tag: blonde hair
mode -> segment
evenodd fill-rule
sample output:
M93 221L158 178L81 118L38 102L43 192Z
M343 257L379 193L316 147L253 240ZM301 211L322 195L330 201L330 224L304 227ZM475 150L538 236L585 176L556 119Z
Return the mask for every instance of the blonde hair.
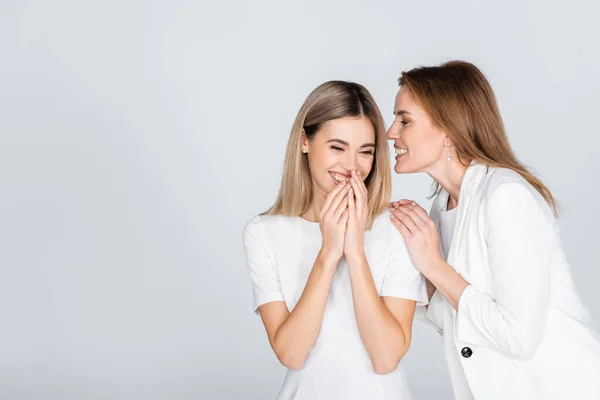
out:
M311 142L327 122L336 119L350 117L367 117L373 125L375 132L375 149L373 166L365 181L368 192L368 224L369 230L375 218L386 210L391 193L391 175L388 144L385 137L386 131L382 115L371 95L366 88L357 83L341 81L328 81L312 91L303 104L294 122L288 142L282 178L279 193L274 205L263 214L271 215L299 216L307 211L311 203L313 193L312 182L307 155L302 153L302 137L303 131Z
M459 159L465 166L467 162L475 161L491 167L508 168L518 173L539 192L558 216L559 206L549 189L537 178L516 157L507 138L494 93L488 81L480 70L472 64L464 61L451 61L435 67L420 67L402 73L399 82L400 86L407 88L412 96L420 103L436 125L445 131L455 147ZM440 185L436 183L435 194L439 193Z

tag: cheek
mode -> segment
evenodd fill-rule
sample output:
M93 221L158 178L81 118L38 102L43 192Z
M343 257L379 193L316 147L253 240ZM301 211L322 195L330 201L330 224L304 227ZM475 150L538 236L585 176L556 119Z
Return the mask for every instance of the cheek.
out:
M319 161L319 173L327 173L327 171L332 169L337 165L339 164L339 161L335 154L331 151L326 151L328 152L323 152L323 153Z
M311 152L311 156L309 159L309 163L310 171L312 178L320 184L328 184L329 180L328 175L329 177L328 171L335 167L339 163L335 153L328 149L321 149L316 151Z
M436 147L439 141L438 135L434 134L434 133L427 130L420 129L416 129L412 127L407 127L403 133L402 138L403 141L411 153L419 152L420 153L425 152L429 153L433 147Z
M369 157L367 158L363 158L358 161L358 168L361 172L362 176L366 179L367 175L368 176L372 169L374 165L374 157Z
M427 135L423 135L421 142L421 147L425 150L431 155L436 155L443 146L443 138L438 135L434 134L429 134Z
M413 126L409 126L403 127L401 137L403 142L409 149L414 146L418 146L420 141L420 137L423 137L421 133L418 129L414 129Z
M331 156L326 150L323 149L311 150L309 159L309 163L311 168L315 172L326 167L330 162Z

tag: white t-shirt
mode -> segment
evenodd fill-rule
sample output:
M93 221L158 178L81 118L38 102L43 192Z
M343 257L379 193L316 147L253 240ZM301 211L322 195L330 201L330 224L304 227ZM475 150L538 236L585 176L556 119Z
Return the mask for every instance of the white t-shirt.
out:
M292 399L326 400L339 399L389 399L402 400L411 399L402 364L394 372L384 375L374 374L370 359L360 337L355 317L347 262L341 258L334 276L319 335L301 370L288 370L278 398L283 400ZM244 232L244 241L247 263L253 287L255 311L260 305L274 301L284 301L288 309L293 310L303 291L320 248L322 240L319 224L299 217L275 216L257 216L247 223ZM428 303L424 278L413 266L402 238L389 219L389 214L385 213L376 218L371 230L365 233L365 251L379 296L390 296L415 300L420 306Z
M454 392L467 394L471 393L469 384L458 356L458 352L450 334L443 338L449 342L450 351L445 353L451 377L452 384L455 388ZM452 242L457 210L457 207L447 212L447 206L440 210L439 232L440 236L441 246L444 258L447 260ZM450 332L454 332L454 321L452 318L449 326L444 328Z

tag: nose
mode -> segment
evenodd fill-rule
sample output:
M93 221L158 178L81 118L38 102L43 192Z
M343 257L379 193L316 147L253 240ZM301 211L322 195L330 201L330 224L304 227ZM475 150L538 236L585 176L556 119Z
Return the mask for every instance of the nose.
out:
M342 168L349 172L358 168L358 155L353 152L347 151L344 155L343 159L341 160L340 164Z
M398 130L398 125L399 124L394 121L390 127L388 129L386 133L386 139L389 140L395 140L400 139L399 128Z

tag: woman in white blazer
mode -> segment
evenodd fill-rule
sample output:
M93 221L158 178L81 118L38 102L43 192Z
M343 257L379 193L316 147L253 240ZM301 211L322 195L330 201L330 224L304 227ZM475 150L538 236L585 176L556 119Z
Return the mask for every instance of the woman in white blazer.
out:
M433 67L421 67L402 73L394 111L395 119L387 134L396 149L395 173L427 172L437 183L436 197L429 215L410 199L391 203L391 219L404 239L415 267L426 277L430 303L422 313L443 335L445 353L456 399L510 400L519 399L600 399L600 343L592 327L590 316L579 299L561 243L555 219L557 207L551 192L518 161L510 147L492 89L483 74L473 64L455 61Z

